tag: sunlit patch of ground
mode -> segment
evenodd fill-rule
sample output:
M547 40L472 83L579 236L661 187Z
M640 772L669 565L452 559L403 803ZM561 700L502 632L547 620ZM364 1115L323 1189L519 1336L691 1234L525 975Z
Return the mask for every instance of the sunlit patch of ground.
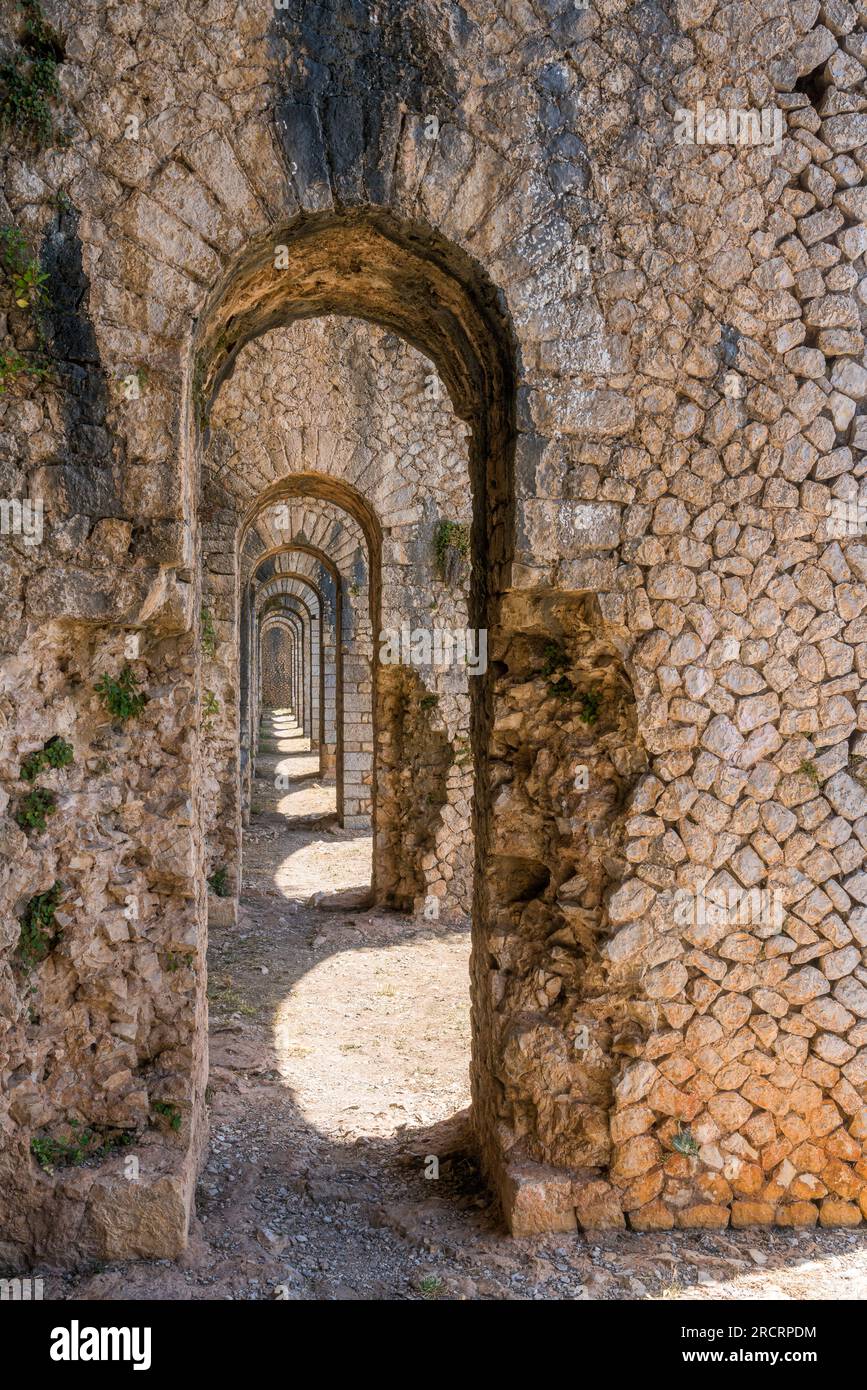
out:
M319 1132L340 1138L350 1135L386 1136L402 1125L424 1126L446 1118L469 1103L469 931L403 940L390 947L344 949L313 966L294 986L275 1012L274 1038L279 1070L303 1115Z
M345 838L341 833L329 836L298 836L298 843L275 869L273 880L275 885L286 898L308 897L317 892L327 894L348 889L361 889L370 884L371 836L367 834L348 833Z

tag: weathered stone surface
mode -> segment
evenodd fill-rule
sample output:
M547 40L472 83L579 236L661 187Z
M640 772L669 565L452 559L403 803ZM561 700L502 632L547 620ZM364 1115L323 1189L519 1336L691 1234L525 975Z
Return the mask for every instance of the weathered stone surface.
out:
M509 1168L501 1189L501 1200L505 1217L512 1235L528 1236L547 1231L571 1231L577 1229L577 1224L572 1193L572 1182L568 1175L560 1175L540 1165L530 1164Z
M168 43L156 12L123 24L106 4L70 0L57 17L67 46L55 112L71 143L43 151L12 128L4 150L4 223L22 227L49 280L44 329L51 374L17 372L0 397L4 507L29 496L46 504L40 541L2 523L1 734L0 1126L8 1149L0 1208L15 1246L45 1253L49 1193L68 1254L171 1255L185 1240L189 1178L203 1141L205 914L234 916L260 702L290 688L351 832L376 827L373 894L397 909L463 919L475 894L473 1102L483 1164L517 1232L631 1227L850 1224L861 1220L867 999L867 803L861 761L867 742L867 546L863 545L865 229L864 14L844 0L797 7L759 27L704 0L674 6L675 39L657 43L643 8L497 7L405 7L217 7L212 17L175 5ZM59 1133L68 1116L145 1141L155 1100L177 1103L184 1121L157 1182L116 1205L95 1189L85 1206L31 1160L31 1139ZM377 629L485 629L488 679L383 658ZM72 741L75 761L44 775L59 804L43 830L20 823L23 760L56 734ZM59 882L62 931L30 981L17 947L26 903ZM37 350L36 323L3 274L0 295L3 360ZM110 720L94 685L130 664L149 699L136 719ZM778 149L759 123L715 132L696 111L732 113L732 95L785 121ZM1 19L4 53L21 45L20 13ZM677 1126L694 1128L696 1154L677 1149ZM222 868L230 897L205 888Z

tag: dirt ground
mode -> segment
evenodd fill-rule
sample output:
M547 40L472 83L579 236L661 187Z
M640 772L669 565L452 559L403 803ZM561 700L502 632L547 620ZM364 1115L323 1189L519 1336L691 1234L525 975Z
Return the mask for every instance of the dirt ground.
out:
M45 1274L45 1297L103 1300L344 1299L624 1300L862 1299L867 1297L867 1235L843 1231L569 1235L514 1242L506 1236L476 1171L462 1114L469 1101L469 926L445 928L364 907L370 869L370 838L337 828L333 793L288 715L275 715L263 729L251 824L245 834L245 888L237 927L212 930L209 953L211 1029L210 1150L201 1176L190 1249L181 1260L116 1264L82 1275ZM288 789L275 790L277 772L288 778Z

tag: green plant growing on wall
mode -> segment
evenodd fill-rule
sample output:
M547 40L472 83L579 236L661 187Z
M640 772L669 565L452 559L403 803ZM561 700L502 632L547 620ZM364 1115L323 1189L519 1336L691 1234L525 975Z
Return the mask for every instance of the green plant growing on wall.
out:
M428 693L421 697L419 703L420 709L426 711L433 709L438 705L440 696L434 693Z
M32 316L38 342L38 349L23 351L14 345L0 349L0 394L25 376L39 382L50 376L51 370L45 348L45 337L41 314L49 305L46 287L48 276L40 267L37 259L31 256L25 237L17 227L5 226L0 229L0 268L3 272L13 304L19 309L28 311Z
M462 768L468 765L472 762L472 751L469 738L464 736L456 738L453 745L454 753L454 761L456 766Z
M17 958L22 966L29 971L45 959L61 934L55 922L55 914L63 890L61 882L56 881L50 889L31 898L20 921L20 933L16 951Z
M224 866L220 866L213 872L207 880L209 889L218 897L223 898L230 896L230 888L228 880L228 869Z
M43 753L46 765L53 768L62 768L71 764L74 760L74 749L70 743L58 735L54 735L44 744Z
M132 668L126 665L116 680L105 674L93 688L100 695L107 710L115 719L125 720L139 716L148 700L148 696L139 689L139 680Z
M470 546L470 528L465 524L443 519L438 523L434 538L434 546L437 570L443 582L450 584L457 583L462 577Z
M24 759L19 770L19 775L21 779L29 782L34 781L41 772L45 764L43 749L29 753Z
M40 267L37 259L31 257L25 237L18 228L11 226L0 227L0 260L10 285L14 302L17 308L36 310L47 305L48 301L46 287L49 277Z
M93 1128L70 1119L67 1124L71 1132L68 1138L58 1138L46 1136L35 1136L31 1139L30 1150L40 1167L49 1174L58 1166L76 1166L92 1158L105 1157L116 1148L127 1146L133 1142L134 1136L131 1131L121 1131L108 1137Z
M46 380L51 374L50 366L45 360L34 356L26 357L15 349L0 349L0 395L4 394L8 386L14 385L23 378L28 377L36 381Z
M20 779L30 782L34 781L45 768L64 768L74 761L74 751L72 745L56 734L45 743L42 749L32 752L25 757L20 769Z
M177 972L182 966L190 967L193 963L194 957L193 953L179 953L170 951L166 953L166 968L168 972L173 973Z
M567 698L573 694L576 688L571 680L563 674L555 681L549 682L548 687L549 694L563 699Z
M543 652L543 663L540 674L547 679L558 671L563 670L568 664L568 657L562 646L556 640L546 643Z
M83 1162L88 1156L93 1136L92 1131L88 1130L79 1131L76 1125L70 1139L59 1139L46 1136L35 1136L31 1139L30 1150L40 1167L50 1175L57 1166L74 1166ZM75 1122L69 1122L72 1128Z
M15 132L25 140L44 146L50 144L55 134L54 121L51 103L59 94L57 70L65 55L63 41L57 33L45 20L38 0L19 0L19 8L25 13L18 48L0 64L0 129Z
M46 829L46 818L56 812L56 798L52 792L44 788L37 787L32 790L20 801L16 814L16 821L23 830L35 829L41 832Z
M202 713L204 723L209 723L219 712L219 702L214 692L207 688L204 692L202 702Z
M571 680L564 673L569 663L568 655L560 643L556 641L546 642L543 652L543 662L540 673L542 677L548 680L548 693L559 698L568 698L573 694L576 688Z
M803 775L807 777L818 787L820 779L818 770L815 763L811 760L804 760L800 765L798 771Z
M203 654L209 659L214 657L217 649L217 637L212 616L206 606L202 604L201 611L201 646Z
M579 718L584 724L593 725L598 721L602 697L602 692L596 689L582 692L579 697Z
M687 1156L694 1156L698 1154L700 1146L690 1130L679 1123L677 1132L671 1141L674 1148L679 1152Z
M152 1101L151 1106L152 1111L161 1119L166 1121L171 1129L176 1132L180 1130L182 1122L182 1114L180 1109L175 1103L164 1101Z

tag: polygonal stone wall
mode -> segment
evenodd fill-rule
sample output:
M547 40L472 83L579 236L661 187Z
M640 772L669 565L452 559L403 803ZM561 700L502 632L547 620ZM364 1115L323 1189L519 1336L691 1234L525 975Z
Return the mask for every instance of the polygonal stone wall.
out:
M98 0L44 4L66 40L58 111L70 138L42 154L13 140L4 151L2 221L24 231L50 279L44 331L53 377L18 381L0 398L5 498L44 503L44 538L2 537L2 974L2 1222L9 1255L174 1255L183 1245L204 1128L204 864L202 582L209 507L207 412L247 342L307 316L369 318L430 356L467 431L474 518L470 623L488 628L495 669L471 689L475 762L474 1097L482 1157L516 1231L598 1225L858 1224L867 1206L864 730L866 551L863 541L865 6L863 0L642 4L416 5L168 3L118 9ZM129 1182L118 1154L89 1169L42 1171L30 1145L73 1119L134 1136L141 1175ZM45 774L60 806L43 831L18 826L22 761L55 733L73 744L74 763ZM58 882L57 933L33 975L21 971L21 923L31 900ZM130 664L150 700L138 716L110 723L94 684ZM559 704L588 674L617 693L584 735ZM33 322L2 286L7 350L36 351ZM244 664L251 626L234 571L223 593ZM578 803L572 768L580 750L605 809ZM558 666L551 670L544 627L560 594ZM515 844L515 805L531 799L528 832ZM18 17L4 11L2 34L13 45Z

